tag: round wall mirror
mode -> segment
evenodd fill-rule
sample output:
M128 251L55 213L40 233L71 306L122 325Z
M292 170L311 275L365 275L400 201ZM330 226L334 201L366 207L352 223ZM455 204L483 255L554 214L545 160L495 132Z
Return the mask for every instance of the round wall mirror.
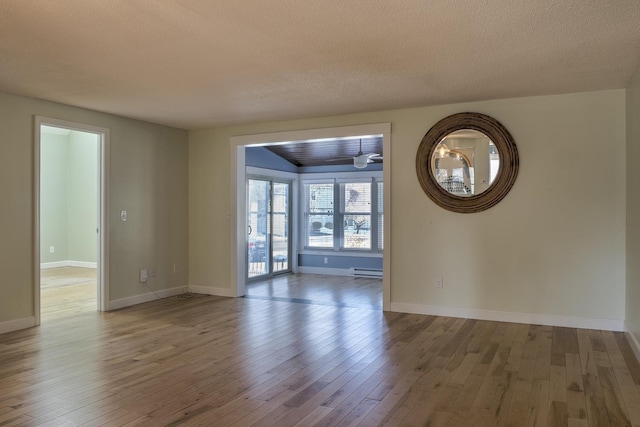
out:
M517 148L511 135L503 125L491 117L478 113L460 113L442 119L429 130L422 140L416 158L416 168L419 181L426 194L438 205L451 211L463 213L479 212L488 209L504 198L513 185L517 176L519 164Z

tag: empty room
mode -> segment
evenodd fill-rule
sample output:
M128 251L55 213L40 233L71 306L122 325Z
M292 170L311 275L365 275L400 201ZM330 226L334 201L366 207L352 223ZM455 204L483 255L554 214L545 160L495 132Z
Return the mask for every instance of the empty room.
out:
M634 0L452 2L448 1L358 2L267 1L247 3L198 0L82 2L6 0L0 8L0 426L68 425L109 426L379 426L599 426L640 425L640 188L640 34L640 3Z

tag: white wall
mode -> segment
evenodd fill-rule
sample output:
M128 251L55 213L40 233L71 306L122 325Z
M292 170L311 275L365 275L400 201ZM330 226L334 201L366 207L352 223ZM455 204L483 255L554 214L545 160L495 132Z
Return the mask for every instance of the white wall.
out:
M522 98L409 109L195 131L189 132L189 166L190 284L230 289L230 230L234 207L230 202L229 137L238 135L385 122L392 122L392 144L391 183L391 277L391 309L423 312L445 309L493 311L564 317L587 321L605 319L612 325L622 325L625 308L625 93L622 89L578 94ZM415 155L421 139L431 126L445 116L464 111L474 111L491 115L503 123L514 136L521 158L520 174L510 194L498 205L482 213L462 215L445 211L430 201L419 186L415 170ZM436 289L432 283L437 275L444 275L444 289Z
M172 289L186 286L188 282L186 265L188 254L187 194L188 140L186 131L97 112L0 92L0 195L3 207L0 211L0 233L2 240L0 247L0 269L2 276L0 283L0 331L28 326L34 317L34 236L33 232L34 206L34 169L33 165L34 115L44 116L106 128L110 130L109 234L110 282L110 301L134 301L136 296L147 295L151 292L138 282L138 269L157 267L158 276L149 283L155 290ZM119 222L119 211L123 209L129 210L129 221ZM172 264L178 264L178 273L172 274Z
M637 166L640 162L640 67L633 77L627 89L626 96L627 163L627 210L626 225L627 229L626 294L626 326L630 334L639 358L640 358L640 226L639 222L640 216L640 171Z

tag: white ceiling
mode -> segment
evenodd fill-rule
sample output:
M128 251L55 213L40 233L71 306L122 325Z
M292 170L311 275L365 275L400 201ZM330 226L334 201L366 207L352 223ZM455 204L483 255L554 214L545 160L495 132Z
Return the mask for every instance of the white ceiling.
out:
M1 0L0 5L0 89L11 92L163 124L192 129L197 128L479 100L624 88L640 62L640 0L323 0L107 0Z

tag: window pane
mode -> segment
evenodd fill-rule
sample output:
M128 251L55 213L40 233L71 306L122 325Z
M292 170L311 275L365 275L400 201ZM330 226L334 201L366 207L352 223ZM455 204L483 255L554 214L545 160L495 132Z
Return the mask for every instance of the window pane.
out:
M290 269L288 260L289 252L289 203L290 197L289 193L290 183L274 182L273 187L272 203L273 219L272 250L273 268L273 272L284 271Z
M271 219L270 190L270 181L255 179L249 179L248 184L248 216L247 220L248 230L248 256L247 260L248 264L248 278L269 274L269 259L271 238L270 237Z
M333 248L333 215L310 215L308 217L308 226L307 230L308 242L309 247Z
M334 183L323 183L321 184L310 184L306 185L307 191L308 214L307 217L307 247L333 248L333 242L334 214L333 210L334 194Z
M343 208L344 230L344 236L343 247L346 249L371 249L371 181L366 181L357 183L344 183L340 185L341 191L341 197Z
M384 202L383 204L384 198L383 185L382 181L377 183L378 197L378 204L377 208L378 216L377 220L378 222L378 249L382 250L384 246L384 231L383 224L384 226L383 217L383 210Z
M333 183L325 183L321 184L308 184L308 193L309 213L324 213L333 212L334 205L333 207L334 196L333 191L334 187Z
M371 213L371 182L351 183L345 183L340 185L343 192L344 202L344 212L347 213L351 212L366 213Z
M362 214L355 215L345 214L344 219L345 226L344 229L344 248L351 249L370 249L371 245L371 238L370 215Z

